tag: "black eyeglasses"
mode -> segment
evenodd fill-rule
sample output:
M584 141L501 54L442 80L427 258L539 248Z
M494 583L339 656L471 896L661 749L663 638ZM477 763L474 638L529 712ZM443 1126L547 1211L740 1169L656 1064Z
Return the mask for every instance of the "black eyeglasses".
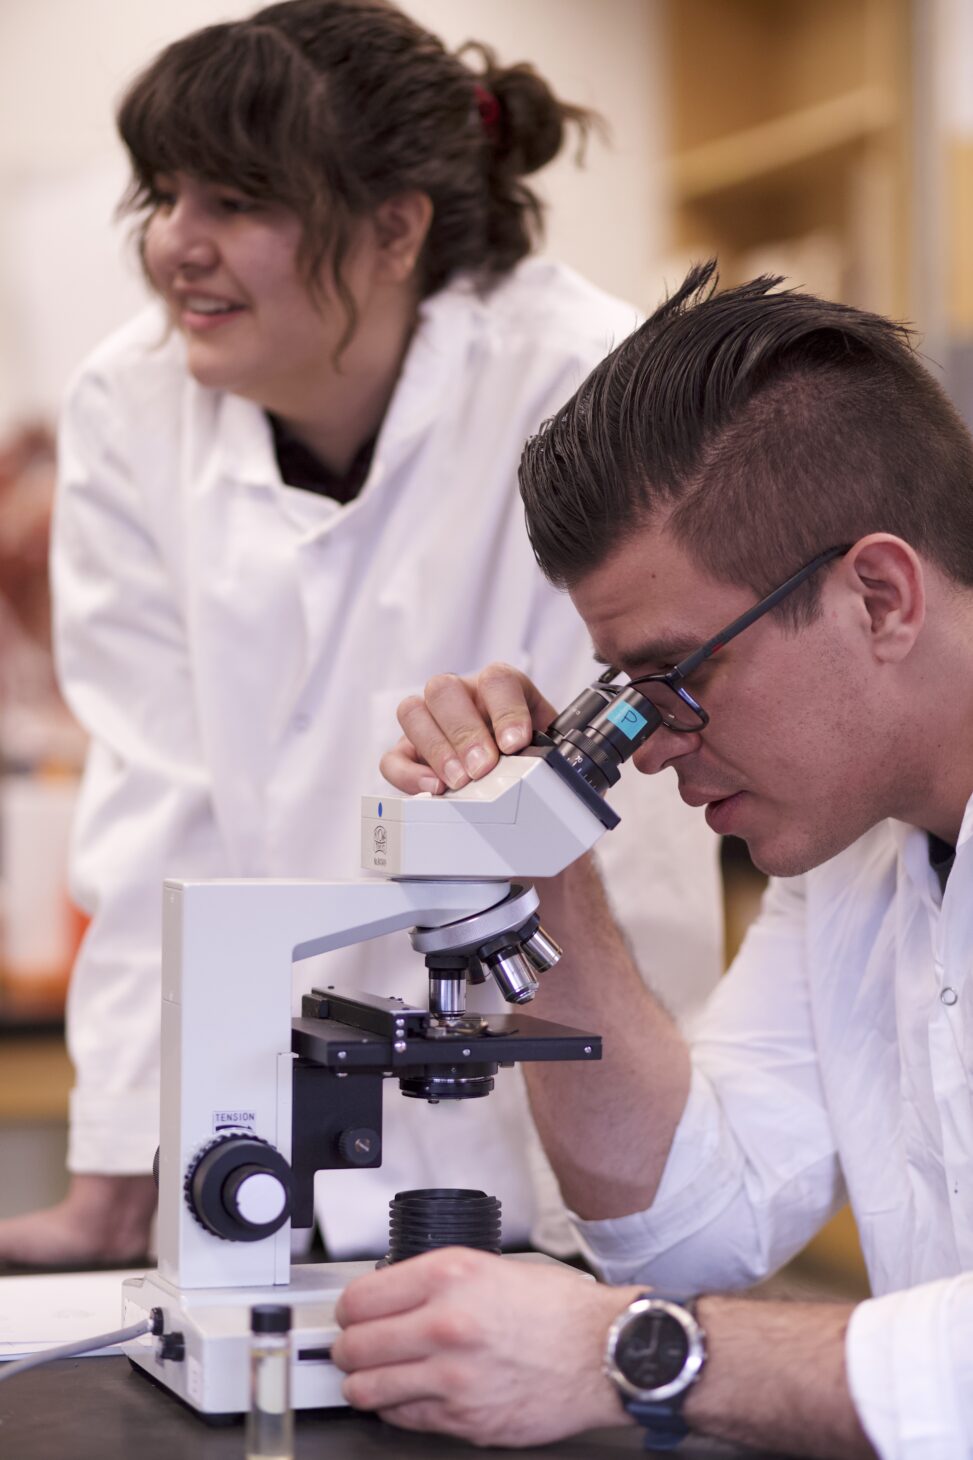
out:
M824 565L848 552L852 544L847 544L821 553L721 631L668 671L631 680L630 684L638 688L639 693L654 705L661 717L665 728L677 733L697 733L710 722L707 712L684 687L684 680L704 662L773 608L805 582ZM613 676L615 671L610 669L607 676Z

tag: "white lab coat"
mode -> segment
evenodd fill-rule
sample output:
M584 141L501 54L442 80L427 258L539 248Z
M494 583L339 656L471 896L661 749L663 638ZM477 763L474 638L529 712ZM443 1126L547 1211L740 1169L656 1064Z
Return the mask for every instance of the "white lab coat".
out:
M569 600L544 583L530 551L515 483L523 440L574 391L590 368L636 323L635 312L554 263L532 259L483 299L463 280L426 301L362 491L348 506L281 482L264 413L245 400L200 387L185 371L182 346L153 307L95 351L73 383L63 420L53 554L57 651L65 696L92 739L74 840L72 889L92 921L74 973L68 1007L68 1039L76 1070L69 1163L74 1171L147 1171L157 1139L161 878L359 876L359 797L382 786L377 760L398 735L395 705L437 670L469 671L501 658L531 673L556 705L568 700L594 675L587 635ZM431 1107L386 1090L385 1164L380 1171L330 1173L319 1178L327 1241L335 1256L384 1245L387 1197L402 1186L475 1185L502 1197L507 1239L523 1238L540 1217L519 1079L505 1071L489 1099ZM715 839L677 798L674 780L628 774L618 804L632 812L609 840L610 882L626 926L668 1002L685 1010L712 986L719 969L720 932ZM425 969L401 935L330 956L327 981L424 1000Z
M655 1201L649 1211L612 1221L580 1224L590 1249L609 1279L697 1292L749 1286L788 1260L847 1198L855 1214L875 1298L857 1307L848 1330L847 1361L851 1391L865 1429L882 1460L971 1460L973 1451L973 800L965 812L954 866L942 898L923 832L886 821L832 861L800 878L771 884L763 910L695 1029L692 1090Z

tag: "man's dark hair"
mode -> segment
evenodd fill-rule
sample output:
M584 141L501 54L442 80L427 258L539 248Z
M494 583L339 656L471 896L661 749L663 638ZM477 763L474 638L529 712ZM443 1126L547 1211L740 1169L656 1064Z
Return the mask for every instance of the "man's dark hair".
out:
M594 370L569 402L527 443L519 477L532 545L548 579L569 588L608 558L638 527L662 524L712 575L763 594L821 551L878 530L898 534L962 584L973 585L973 441L945 394L917 358L909 330L884 318L797 292L773 292L782 281L768 276L717 294L715 261L693 268L678 291ZM818 600L816 578L777 611L797 624L813 615Z

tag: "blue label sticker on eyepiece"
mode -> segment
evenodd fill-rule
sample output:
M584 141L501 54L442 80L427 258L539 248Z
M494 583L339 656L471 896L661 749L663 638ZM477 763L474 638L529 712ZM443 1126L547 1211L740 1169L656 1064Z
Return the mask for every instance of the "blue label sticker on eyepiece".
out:
M617 702L610 706L606 712L606 717L620 729L629 740L633 740L648 723L647 719L631 705Z

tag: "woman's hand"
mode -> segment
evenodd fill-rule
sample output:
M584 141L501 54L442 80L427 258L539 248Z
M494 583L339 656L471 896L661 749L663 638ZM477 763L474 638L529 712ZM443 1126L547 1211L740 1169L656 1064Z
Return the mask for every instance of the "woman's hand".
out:
M494 663L472 676L437 675L427 683L424 694L409 696L399 704L397 716L405 735L383 756L380 769L386 780L405 793L429 792L437 795L447 787L454 790L480 778L497 763L500 753L513 754L529 744L536 729L545 729L557 715L555 709L525 675L508 664Z
M119 1175L73 1174L66 1197L57 1206L0 1221L0 1265L51 1268L103 1263L143 1264L150 1247L151 1225L157 1202L156 1185L151 1175Z

